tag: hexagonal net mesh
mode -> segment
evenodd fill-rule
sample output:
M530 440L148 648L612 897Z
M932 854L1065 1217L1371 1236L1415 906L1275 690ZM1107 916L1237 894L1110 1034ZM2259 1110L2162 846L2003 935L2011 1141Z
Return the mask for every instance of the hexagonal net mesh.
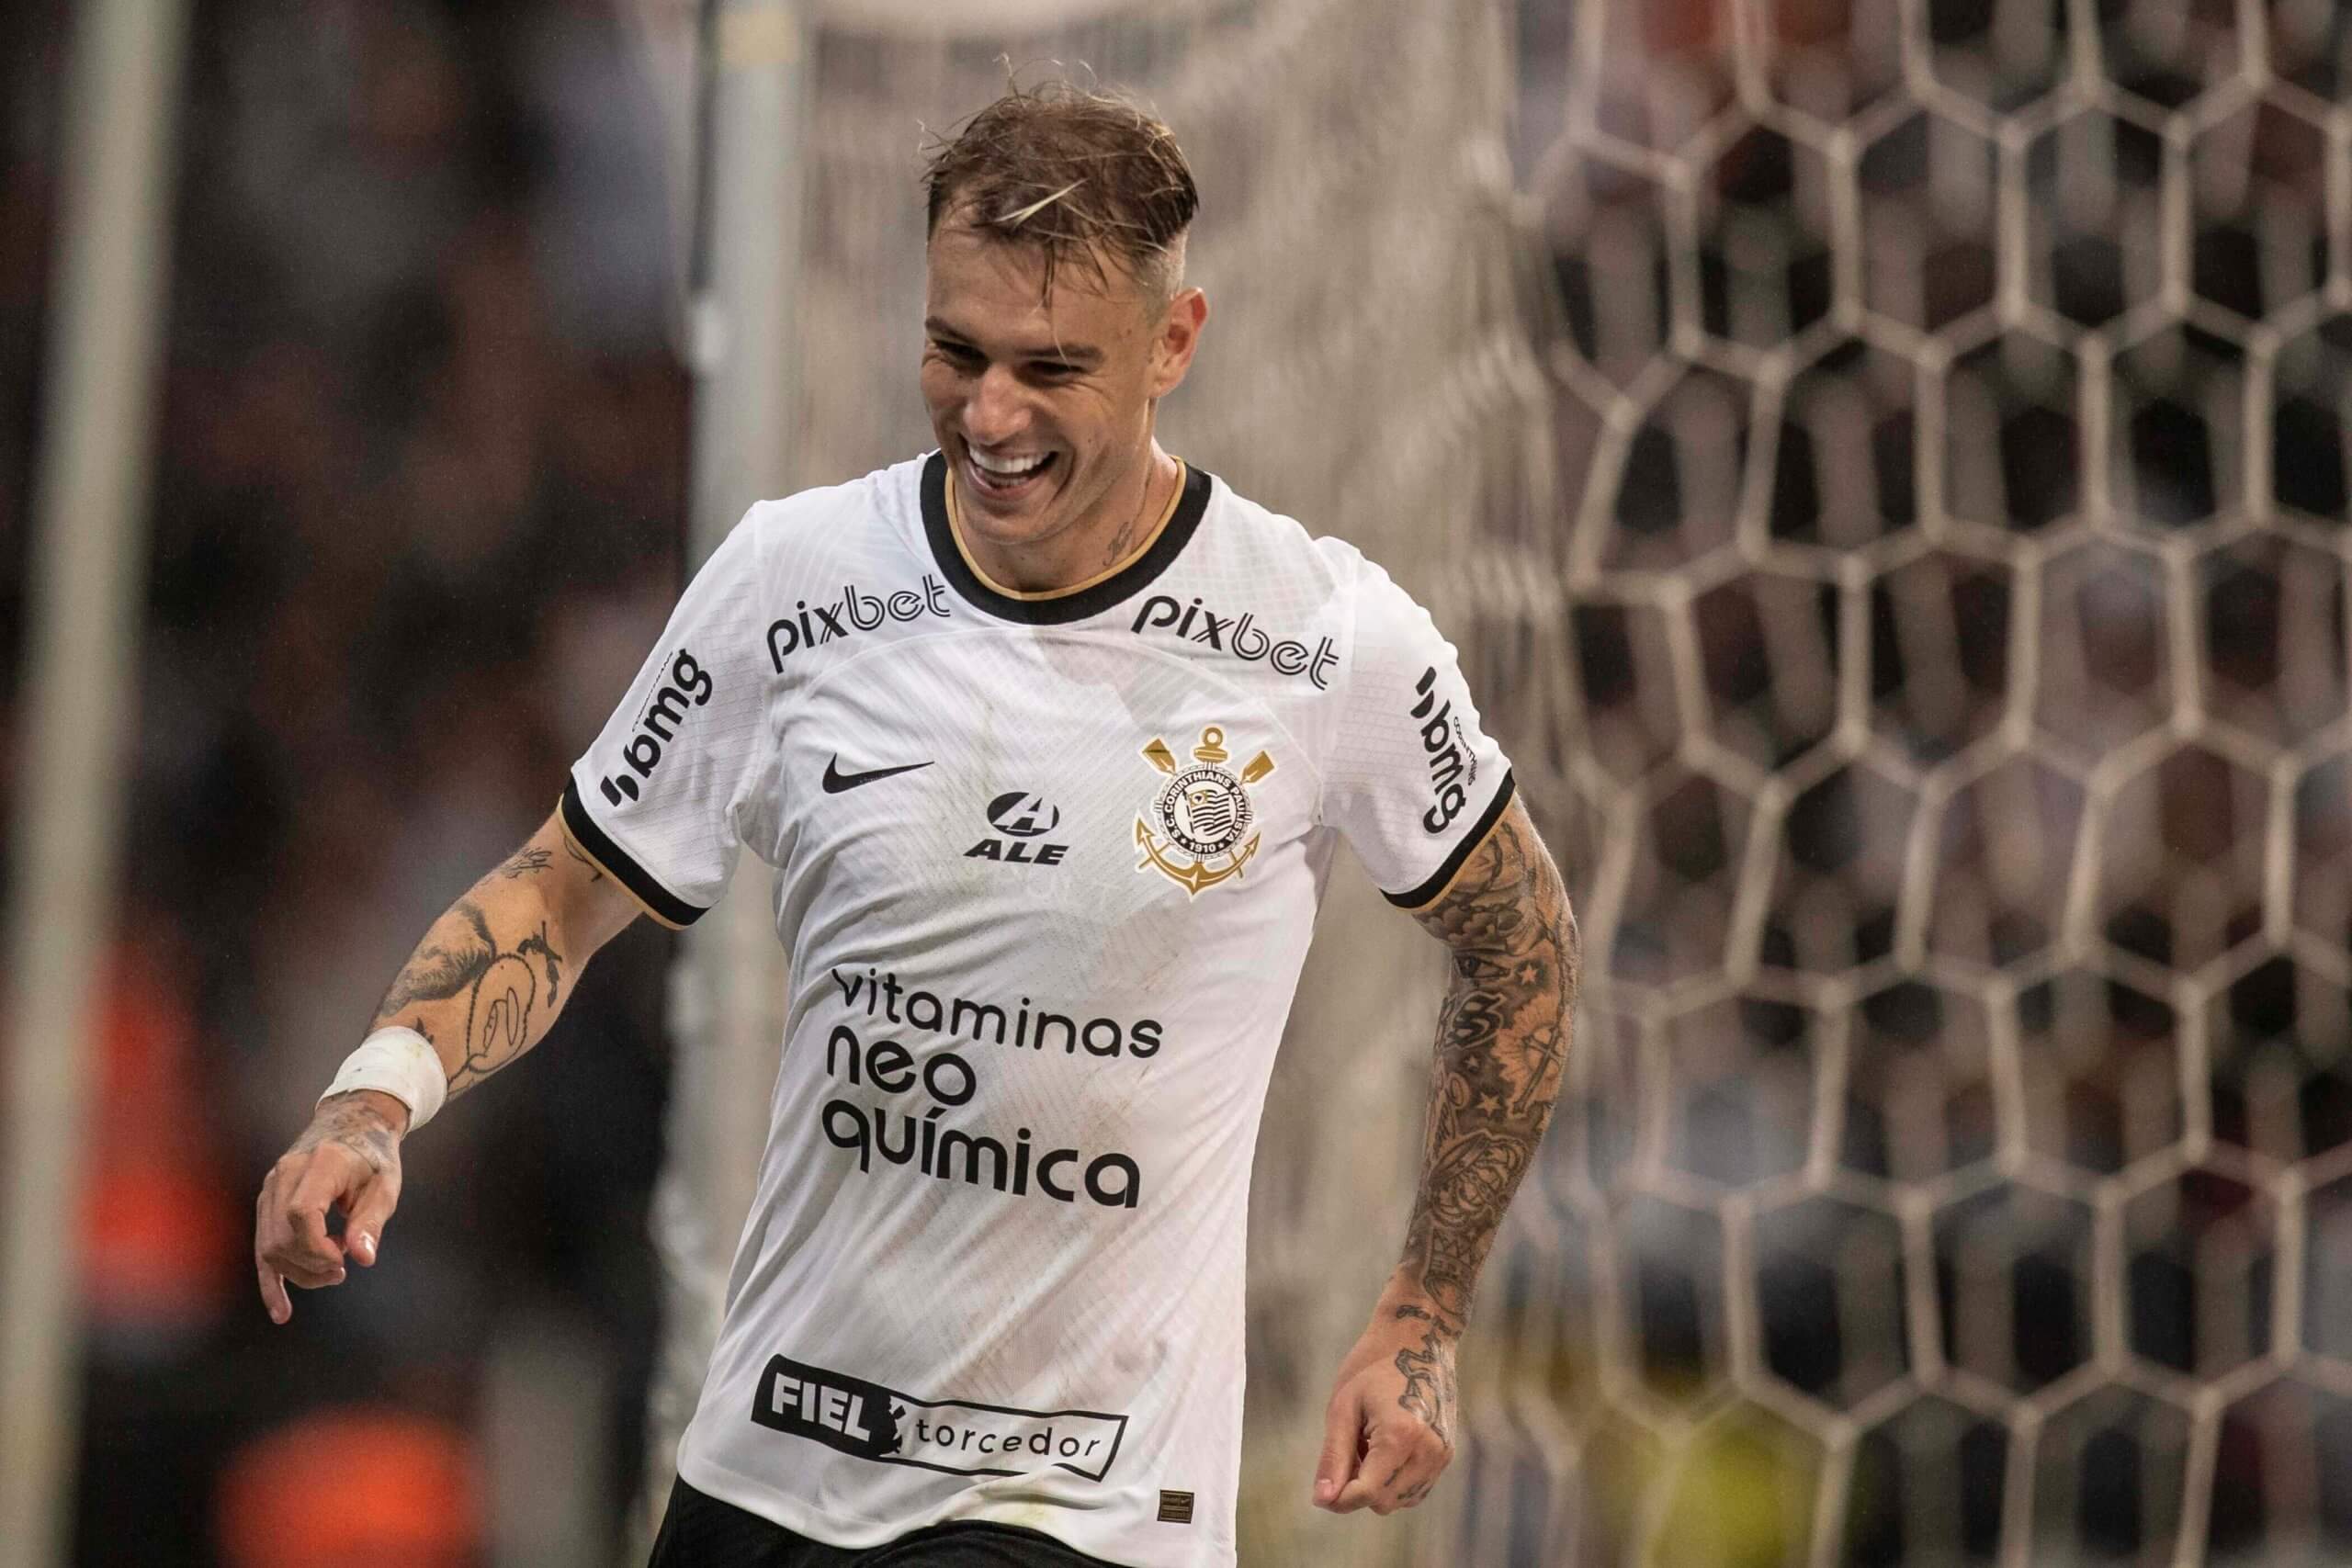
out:
M2352 753L2345 579L2352 517L2352 13L2325 0L1522 0L1519 158L1536 266L1544 435L1529 515L1489 517L1487 549L1564 588L1547 612L1496 613L1471 637L1580 906L1589 966L1571 1095L1487 1285L1458 1562L1483 1565L2346 1562L2352 1554Z

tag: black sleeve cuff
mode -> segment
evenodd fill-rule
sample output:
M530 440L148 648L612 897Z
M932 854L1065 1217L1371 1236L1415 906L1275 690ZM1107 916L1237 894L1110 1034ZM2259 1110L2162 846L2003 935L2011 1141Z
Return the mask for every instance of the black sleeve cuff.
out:
M1436 899L1454 878L1474 851L1486 840L1515 795L1515 774L1508 768L1491 800L1442 863L1430 876L1412 889L1403 892L1384 892L1384 896L1393 906L1416 910Z
M568 779L559 807L562 827L582 852L629 892L654 919L673 929L683 929L694 923L706 910L677 897L638 863L595 822L578 792L576 780Z

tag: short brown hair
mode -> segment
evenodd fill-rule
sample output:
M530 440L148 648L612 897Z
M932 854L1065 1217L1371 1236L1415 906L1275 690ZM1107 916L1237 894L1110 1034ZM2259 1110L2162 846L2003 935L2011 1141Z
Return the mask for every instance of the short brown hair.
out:
M1102 282L1101 258L1107 256L1152 300L1170 298L1181 277L1182 240L1197 209L1199 197L1188 164L1165 123L1122 96L1057 81L1033 88L1014 87L933 147L924 175L928 193L927 235L950 215L994 239L1037 247L1044 254L1044 290L1049 295L1057 267L1072 263Z

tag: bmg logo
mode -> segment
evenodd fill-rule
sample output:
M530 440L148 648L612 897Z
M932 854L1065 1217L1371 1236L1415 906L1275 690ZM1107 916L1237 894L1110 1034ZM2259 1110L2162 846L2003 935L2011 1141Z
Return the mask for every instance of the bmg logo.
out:
M1450 701L1436 694L1437 671L1433 666L1426 670L1415 686L1419 701L1410 709L1413 719L1423 720L1419 734L1430 773L1434 804L1421 815L1421 822L1427 833L1435 837L1450 827L1467 804L1464 777L1475 783L1477 770L1459 717L1453 713Z
M600 783L601 792L612 806L639 798L639 778L650 778L662 758L664 743L673 740L691 709L707 705L716 686L712 675L702 668L690 651L682 649L673 657L669 682L659 687L622 751L622 759L638 777L606 775Z

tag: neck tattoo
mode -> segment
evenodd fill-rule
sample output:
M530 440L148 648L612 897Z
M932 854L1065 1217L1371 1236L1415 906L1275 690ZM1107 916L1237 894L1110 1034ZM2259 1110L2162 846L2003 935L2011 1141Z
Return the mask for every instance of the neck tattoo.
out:
M1117 565L1131 547L1134 535L1148 505L1156 476L1155 468L1148 467L1145 485L1136 510L1129 521L1113 538L1102 563L1105 570Z

